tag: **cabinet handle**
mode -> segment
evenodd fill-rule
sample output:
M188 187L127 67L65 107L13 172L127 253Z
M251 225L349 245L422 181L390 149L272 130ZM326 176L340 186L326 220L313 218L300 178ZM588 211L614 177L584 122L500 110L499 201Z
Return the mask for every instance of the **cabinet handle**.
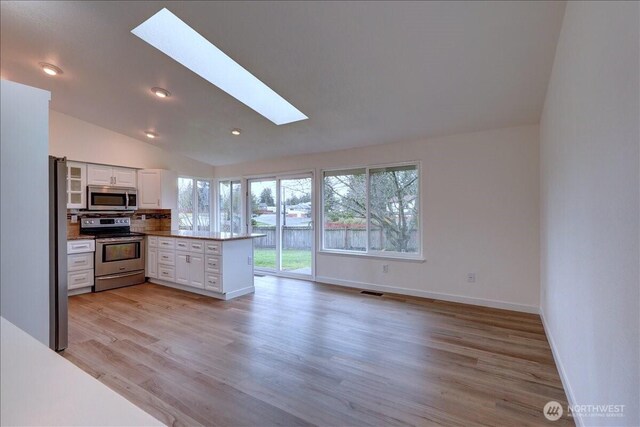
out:
M186 262L189 263L190 263L190 255L187 255L186 258Z
M157 205L159 208L160 204L160 199L158 199L157 201Z

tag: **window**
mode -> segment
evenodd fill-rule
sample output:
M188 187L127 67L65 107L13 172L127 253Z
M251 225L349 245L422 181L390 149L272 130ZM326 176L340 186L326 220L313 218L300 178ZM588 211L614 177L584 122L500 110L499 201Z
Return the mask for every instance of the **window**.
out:
M211 185L210 181L201 179L185 177L178 177L178 221L180 230L206 231L210 231L211 205Z
M375 251L408 252L413 253L418 252L418 202L418 171L416 165L369 169L369 245L371 250Z
M323 192L324 196L323 211L324 216L323 233L324 249L330 249L347 250L363 252L367 250L366 173L365 169L328 172L324 172L324 184Z
M394 256L415 256L420 254L419 218L419 170L416 164L332 171L324 171L323 176L323 227L322 234L324 250L335 250L377 255L382 253Z
M242 229L242 212L241 210L242 204L241 181L234 181L226 180L219 182L218 195L218 230L222 232L240 233Z

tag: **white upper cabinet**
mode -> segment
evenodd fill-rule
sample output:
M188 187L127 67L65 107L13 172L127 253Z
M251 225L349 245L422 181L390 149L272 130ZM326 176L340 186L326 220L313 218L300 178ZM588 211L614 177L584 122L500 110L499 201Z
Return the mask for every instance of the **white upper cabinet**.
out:
M113 173L112 175L113 168L109 166L97 165L91 164L87 164L87 173L88 177L87 181L87 185L99 185L108 186L113 185Z
M86 164L82 163L67 161L67 209L86 209L86 196L87 174Z
M177 209L177 174L171 171L158 169L147 169L138 171L138 209Z
M137 170L133 169L125 168L114 167L113 169L114 185L125 187L136 187L137 179Z
M135 169L123 168L103 165L89 164L87 166L87 185L115 186L126 187L136 187L136 179L137 175Z

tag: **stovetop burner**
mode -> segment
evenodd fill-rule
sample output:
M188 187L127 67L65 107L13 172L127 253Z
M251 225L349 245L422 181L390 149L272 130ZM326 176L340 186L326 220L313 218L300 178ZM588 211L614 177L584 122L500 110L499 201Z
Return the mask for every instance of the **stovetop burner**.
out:
M132 232L130 228L131 221L129 217L102 217L100 218L83 218L81 221L81 225L80 230L81 234L90 235L96 238L111 238L144 236L144 233Z

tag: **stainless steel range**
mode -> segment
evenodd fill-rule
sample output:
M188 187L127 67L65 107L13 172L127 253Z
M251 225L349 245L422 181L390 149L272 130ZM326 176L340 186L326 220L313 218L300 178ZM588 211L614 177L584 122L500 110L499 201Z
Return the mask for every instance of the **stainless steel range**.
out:
M96 239L95 264L95 283L94 288L95 292L143 283L145 282L145 247L144 234L130 231L130 217L115 217L103 218L82 218L80 230L82 234L94 235Z

